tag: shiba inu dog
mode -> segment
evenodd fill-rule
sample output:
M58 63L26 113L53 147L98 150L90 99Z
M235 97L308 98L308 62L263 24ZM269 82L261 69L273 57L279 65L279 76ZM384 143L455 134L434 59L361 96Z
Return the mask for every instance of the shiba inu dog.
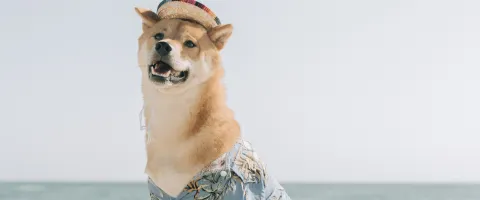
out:
M142 91L144 99L144 113L146 132L146 142L147 162L145 172L149 178L150 199L290 199L280 184L266 173L265 167L249 144L241 138L240 129L232 111L226 105L224 86L221 81L224 71L222 66L220 52L225 46L233 31L233 26L229 24L222 25L217 17L203 4L190 0L166 0L160 3L157 13L146 9L134 8L142 20L142 33L138 40L138 63L142 76Z

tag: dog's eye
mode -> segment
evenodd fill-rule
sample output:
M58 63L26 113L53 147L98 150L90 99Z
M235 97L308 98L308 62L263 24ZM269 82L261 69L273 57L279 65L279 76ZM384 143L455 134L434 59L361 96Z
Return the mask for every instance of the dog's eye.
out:
M158 33L154 35L154 39L157 40L162 40L164 38L164 34L162 33Z
M184 44L185 46L189 48L193 48L197 46L192 42L193 41L187 40Z

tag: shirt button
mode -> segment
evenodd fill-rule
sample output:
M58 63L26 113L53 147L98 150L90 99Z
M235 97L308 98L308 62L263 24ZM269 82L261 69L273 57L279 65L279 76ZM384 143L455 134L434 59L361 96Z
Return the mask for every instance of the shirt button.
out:
M227 172L225 171L221 171L220 174L223 178L224 177L227 175Z

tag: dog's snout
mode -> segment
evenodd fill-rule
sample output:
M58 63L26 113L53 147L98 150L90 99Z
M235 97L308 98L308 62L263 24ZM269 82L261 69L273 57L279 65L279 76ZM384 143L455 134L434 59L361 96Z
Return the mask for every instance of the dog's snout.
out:
M169 54L172 50L172 47L166 42L160 42L156 44L155 49L160 56L165 56Z

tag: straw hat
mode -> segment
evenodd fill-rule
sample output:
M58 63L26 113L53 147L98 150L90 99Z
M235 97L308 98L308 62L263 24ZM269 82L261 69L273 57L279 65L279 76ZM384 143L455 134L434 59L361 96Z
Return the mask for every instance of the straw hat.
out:
M207 7L201 3L197 1L193 0L164 0L158 5L157 12L160 19L186 19L195 21L204 26L208 30L212 28L221 24L219 18Z

